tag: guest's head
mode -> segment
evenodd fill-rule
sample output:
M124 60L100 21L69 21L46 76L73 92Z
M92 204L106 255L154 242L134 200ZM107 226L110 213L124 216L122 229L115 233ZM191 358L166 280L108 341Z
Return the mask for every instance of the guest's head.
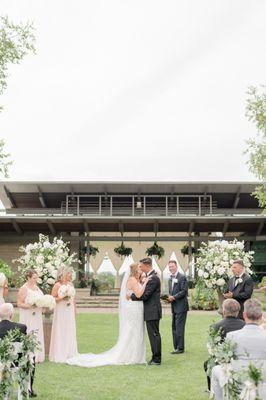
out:
M232 271L235 276L239 276L243 274L245 270L244 264L242 260L235 260L232 265Z
M14 311L13 305L10 303L5 303L1 305L0 306L0 320L9 320L11 321L13 319Z
M235 317L235 319L238 315L240 310L240 304L234 299L225 299L222 305L222 310L223 316L224 318L231 317Z
M152 268L152 259L149 257L147 257L140 260L140 267L141 271L146 273L150 271Z
M262 308L262 304L256 299L249 299L245 301L244 306L244 310L243 315L244 319L247 324L259 324L261 320L262 316L263 309Z
M68 282L72 280L72 269L69 267L63 266L58 269L57 276L57 280L61 282Z
M141 271L140 267L138 263L132 263L130 266L130 276L132 277L136 277L134 278L139 279L140 276L142 271Z
M178 263L174 260L170 260L168 263L169 270L172 275L176 275L178 269L177 264Z
M25 274L25 279L26 277L27 282L33 285L36 285L37 284L38 276L37 272L35 270L31 269L30 269L28 270L27 270Z

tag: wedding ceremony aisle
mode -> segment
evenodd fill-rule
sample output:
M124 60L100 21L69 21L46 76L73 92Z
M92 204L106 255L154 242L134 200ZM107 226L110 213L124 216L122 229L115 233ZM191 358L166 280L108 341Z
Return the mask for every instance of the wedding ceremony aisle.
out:
M186 400L192 399L203 400L207 399L209 395L205 392L206 386L206 376L203 369L203 363L207 356L206 344L208 328L211 323L220 319L217 313L191 313L188 317L186 335L186 350L184 354L176 355L171 355L172 347L171 318L168 314L164 316L161 322L162 346L163 357L161 366L147 366L143 365L127 366L111 366L95 368L83 368L46 362L37 366L35 387L39 399L76 400L84 400L88 399L99 400L158 400L171 398ZM78 349L80 353L87 353L92 352L97 353L107 350L116 342L118 331L118 316L114 314L104 314L80 313L77 317ZM150 357L149 343L146 336L147 354L147 361Z

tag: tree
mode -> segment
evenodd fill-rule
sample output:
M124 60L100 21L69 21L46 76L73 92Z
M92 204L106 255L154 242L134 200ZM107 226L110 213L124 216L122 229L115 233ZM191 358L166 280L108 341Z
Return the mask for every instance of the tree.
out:
M9 20L8 16L0 16L0 95L2 95L7 86L8 68L11 64L19 64L26 55L30 53L35 53L35 42L34 29L32 23L20 24L15 24ZM8 168L12 163L9 159L9 154L4 153L4 141L0 139L0 175L8 178ZM3 107L0 107L0 111L2 111Z
M253 194L257 199L261 208L266 212L266 93L264 90L265 86L262 86L260 91L257 87L250 87L248 90L248 96L246 108L246 115L250 121L255 123L258 131L256 139L248 139L248 147L246 152L249 154L249 159L248 163L250 171L261 181L261 185L257 186Z

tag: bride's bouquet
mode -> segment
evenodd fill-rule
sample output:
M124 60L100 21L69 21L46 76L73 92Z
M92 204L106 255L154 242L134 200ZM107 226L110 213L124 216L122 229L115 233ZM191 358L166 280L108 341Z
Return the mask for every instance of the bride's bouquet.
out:
M66 284L68 285L61 285L58 291L58 297L60 298L68 301L67 304L67 306L70 306L70 300L72 300L75 296L75 289L72 285Z
M47 308L51 310L53 310L55 307L56 301L55 303L55 298L51 295L42 295L37 302L37 306L43 308Z
M29 291L28 292L26 300L27 304L28 304L33 308L40 307L39 304L40 301L43 296L43 294L38 291L31 291L33 290ZM34 312L33 310L32 315L35 315L35 311Z
M6 277L4 273L2 272L0 272L0 287L3 287L5 283L6 279Z

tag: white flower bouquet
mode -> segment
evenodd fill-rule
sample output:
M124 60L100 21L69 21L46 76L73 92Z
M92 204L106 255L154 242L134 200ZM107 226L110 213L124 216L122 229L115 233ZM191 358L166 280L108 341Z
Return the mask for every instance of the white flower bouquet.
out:
M2 272L0 272L0 287L3 287L6 281L6 277L4 273Z
M58 291L58 297L62 299L64 299L68 301L67 305L69 306L70 304L70 300L72 300L75 296L75 288L71 285L67 284L65 285L61 285Z
M36 291L31 290L30 292L29 290L26 299L27 304L29 304L32 308L41 307L38 305L41 298L42 296L43 298L43 294L36 290ZM36 314L34 310L32 313L32 315L34 315Z
M199 280L204 282L205 286L212 289L218 289L223 290L224 287L229 278L233 276L231 269L232 264L236 260L242 260L244 264L247 273L252 274L251 266L252 264L254 251L245 251L244 246L244 242L241 242L236 240L230 242L223 240L212 241L207 244L202 242L198 252L199 256L197 257L196 264Z
M73 263L78 261L75 253L69 254L69 250L67 244L63 242L63 240L55 237L52 242L49 241L49 237L41 234L40 233L38 242L27 244L29 245L20 247L20 252L24 253L20 258L13 261L19 263L18 271L21 271L21 278L24 279L24 276L27 270L34 269L38 275L38 284L44 293L50 293L53 285L56 282L58 269L62 267L66 267L70 268Z
M56 301L55 303L55 299L52 295L48 295L48 294L40 297L37 303L37 306L43 308L47 308L51 310L53 310L55 307Z

